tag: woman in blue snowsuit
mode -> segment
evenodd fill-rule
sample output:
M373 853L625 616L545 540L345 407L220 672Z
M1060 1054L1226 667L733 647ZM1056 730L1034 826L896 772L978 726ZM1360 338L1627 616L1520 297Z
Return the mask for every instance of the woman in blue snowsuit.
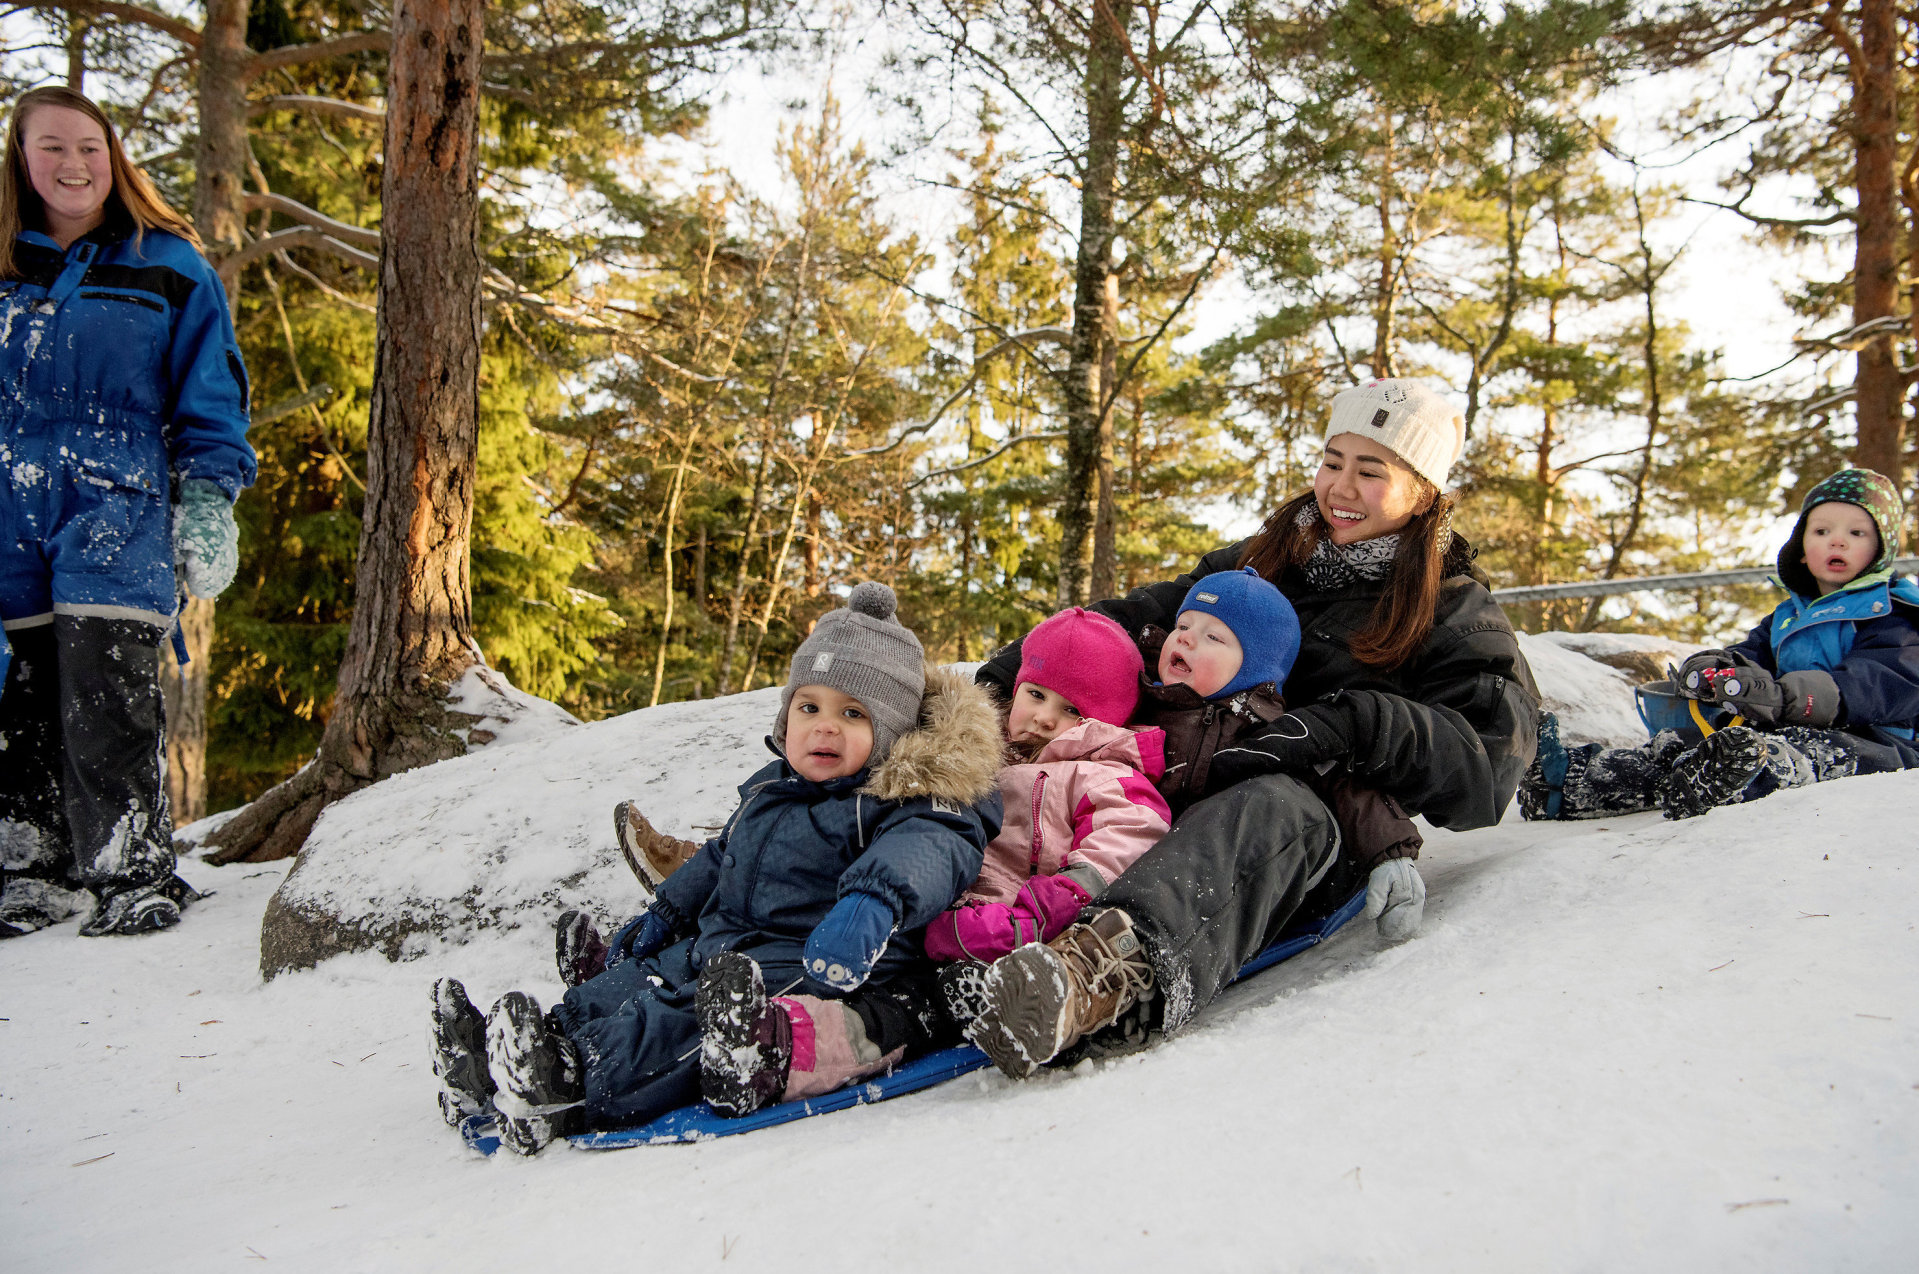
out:
M0 938L38 929L92 906L83 934L131 933L171 926L193 894L175 875L170 813L164 791L159 646L175 623L181 590L214 597L231 581L238 559L231 502L256 473L247 433L247 380L221 284L188 226L128 161L100 108L75 90L45 87L22 95L11 117L0 197L0 466L7 476L0 523L0 878Z
M1728 648L1697 652L1682 664L1673 692L1702 702L1701 718L1718 727L1702 741L1697 731L1662 730L1648 743L1635 748L1563 747L1551 714L1542 721L1539 752L1519 794L1522 813L1535 820L1592 818L1663 807L1668 817L1688 817L1806 783L1919 766L1913 735L1919 709L1919 586L1892 573L1903 518L1897 489L1889 479L1868 469L1846 469L1813 486L1777 559L1778 579L1788 596L1740 642Z

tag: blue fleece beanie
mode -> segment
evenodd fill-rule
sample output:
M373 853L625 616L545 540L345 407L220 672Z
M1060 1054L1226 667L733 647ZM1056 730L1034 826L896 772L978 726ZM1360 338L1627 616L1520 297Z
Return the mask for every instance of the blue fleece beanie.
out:
M1220 700L1267 682L1282 687L1300 650L1301 632L1296 610L1277 588L1249 567L1236 571L1216 573L1200 579L1189 591L1177 613L1199 610L1214 616L1234 633L1242 648L1242 663L1236 676L1210 699Z

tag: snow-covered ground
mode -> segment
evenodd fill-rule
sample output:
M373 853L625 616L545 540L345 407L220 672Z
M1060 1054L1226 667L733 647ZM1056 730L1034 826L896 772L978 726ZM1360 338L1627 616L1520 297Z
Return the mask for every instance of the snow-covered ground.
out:
M257 971L259 918L284 866L182 867L211 897L175 931L136 939L80 940L71 924L0 945L0 1270L168 1270L821 1269L1140 1268L1172 1265L1265 1270L1909 1270L1919 1246L1919 835L1919 773L1832 783L1675 824L1654 816L1430 834L1422 866L1432 892L1421 937L1382 949L1366 924L1224 996L1195 1031L1145 1054L1014 1085L991 1071L901 1100L699 1145L478 1159L439 1120L424 1042L428 982L456 972L481 1004L515 985L556 997L547 934L530 911L424 943L424 958L397 964L364 952L262 984ZM478 898L596 897L603 915L638 905L606 826L613 800L636 795L680 835L720 819L736 777L756 767L775 699L764 692L511 740L375 788L331 810L315 833L403 863L384 878L430 894L467 869ZM1605 715L1631 711L1618 673L1549 660L1548 694Z

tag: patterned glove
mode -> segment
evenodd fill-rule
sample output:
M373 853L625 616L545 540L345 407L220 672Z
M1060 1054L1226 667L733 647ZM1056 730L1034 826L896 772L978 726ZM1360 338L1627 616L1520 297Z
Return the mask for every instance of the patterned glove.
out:
M1417 933L1422 921L1426 889L1412 859L1398 858L1382 862L1372 870L1368 883L1364 913L1369 918L1375 919L1381 939L1396 943L1409 939Z
M672 940L672 925L663 917L650 909L635 916L616 933L610 944L606 958L606 968L611 969L629 960L643 960L663 950Z
M1685 659L1676 670L1671 670L1672 679L1679 694L1697 699L1710 699L1709 684L1714 675L1737 666L1737 659L1724 649L1709 649L1697 652Z
M855 990L866 981L898 925L892 906L876 895L857 891L846 894L808 936L803 955L803 970L813 979L843 993Z
M1702 699L1724 704L1753 724L1763 728L1785 725L1806 725L1821 729L1835 722L1841 705L1841 692L1831 674L1816 669L1786 673L1776 677L1748 661L1740 660L1735 668L1702 675Z
M204 479L187 478L180 483L181 500L175 510L173 526L174 562L181 570L188 591L195 597L212 599L229 587L237 572L237 548L238 532L230 501L219 485Z
M1091 897L1077 882L1065 876L1043 875L1028 880L1013 904L970 903L946 911L927 928L925 952L936 961L957 962L964 960L993 961L1024 944L1049 941L1068 927Z
M1206 781L1207 793L1215 793L1250 776L1278 773L1307 774L1324 762L1350 753L1352 745L1339 728L1338 714L1319 705L1312 705L1297 712L1289 712L1259 731L1215 753Z

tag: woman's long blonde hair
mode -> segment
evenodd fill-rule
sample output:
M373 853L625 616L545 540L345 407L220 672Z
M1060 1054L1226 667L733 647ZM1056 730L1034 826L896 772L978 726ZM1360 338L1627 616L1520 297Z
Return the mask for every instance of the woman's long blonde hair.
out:
M98 105L82 93L63 86L48 86L27 91L16 102L7 128L6 161L0 172L0 279L19 278L14 258L17 235L24 229L41 229L45 221L42 201L33 188L25 156L24 123L29 112L39 106L61 106L84 113L101 126L107 142L112 184L103 212L110 221L118 216L131 224L137 249L146 230L163 230L177 235L204 250L191 224L168 204L143 171L129 161L110 121Z

